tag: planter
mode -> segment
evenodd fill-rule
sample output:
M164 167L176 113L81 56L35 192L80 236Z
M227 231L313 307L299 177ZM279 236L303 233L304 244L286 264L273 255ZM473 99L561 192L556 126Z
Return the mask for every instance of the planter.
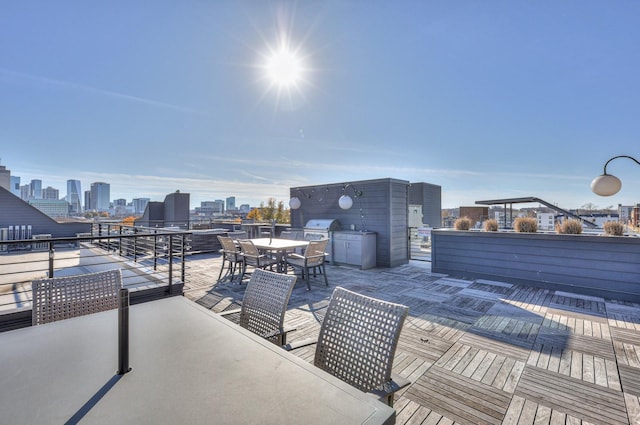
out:
M495 280L544 288L636 302L640 302L640 237L609 237L583 234L579 235L527 233L459 231L441 229L432 231L432 271L456 277Z

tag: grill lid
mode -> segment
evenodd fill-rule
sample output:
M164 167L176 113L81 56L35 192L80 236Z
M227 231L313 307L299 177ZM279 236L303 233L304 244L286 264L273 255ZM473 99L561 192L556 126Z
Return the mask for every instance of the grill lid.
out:
M336 219L312 219L307 222L305 226L305 230L310 230L331 231L335 231L340 229L340 222Z

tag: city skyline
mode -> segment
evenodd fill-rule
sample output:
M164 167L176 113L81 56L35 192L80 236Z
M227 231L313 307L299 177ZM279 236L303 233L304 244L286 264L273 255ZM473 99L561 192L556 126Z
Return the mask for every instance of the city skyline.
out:
M566 208L639 203L640 168L624 158L610 164L608 171L622 178L623 188L617 195L601 199L588 187L608 159L619 154L639 157L640 59L636 52L640 39L640 3L624 0L612 3L571 0L563 2L440 2L260 1L155 3L151 5L117 1L100 5L71 0L53 3L36 0L7 3L0 18L0 40L16 40L0 44L0 139L2 163L24 179L41 178L45 184L62 189L68 177L87 183L104 180L112 185L113 198L148 197L155 201L177 190L190 193L192 205L233 194L244 203L257 205L271 198L288 203L289 188L384 178L441 185L443 208L473 205L478 200L534 196Z
M80 204L83 210L90 210L93 208L88 208L85 204L85 194L91 191L91 187L97 184L107 184L111 187L110 182L92 182L84 186L81 180L75 179L67 179L65 185L66 189L65 193L56 187L46 183L47 187L41 187L42 194L41 198L45 198L44 193L46 189L54 190L58 192L59 196L54 199L65 200L71 205L71 212L77 212L74 208L74 201ZM227 195L222 199L213 199L200 201L197 205L191 203L190 210L207 203L220 202L224 205L225 210L230 209L236 209L236 197L233 195ZM114 196L110 196L109 202L113 204L116 200L124 199L128 205L134 204L136 200L162 201L170 192L161 195L161 199L151 199L145 196L135 196L132 198L126 198ZM6 164L0 163L0 165L6 167L6 170L11 171L11 177L18 177L20 180L20 187L27 187L34 182L39 182L41 186L45 185L44 179L40 178L31 178L27 181L20 176L15 174ZM66 199L70 193L73 200ZM233 204L229 208L226 204L231 202ZM247 203L242 202L237 205L247 205ZM88 186L90 189L81 189ZM79 196L74 198L74 194ZM257 207L257 205L250 207Z

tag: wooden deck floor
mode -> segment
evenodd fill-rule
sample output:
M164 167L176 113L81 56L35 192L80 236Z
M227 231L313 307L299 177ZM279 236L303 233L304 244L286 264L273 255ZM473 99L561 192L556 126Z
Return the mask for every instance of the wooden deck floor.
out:
M412 262L399 268L365 270L327 265L328 289L320 278L312 282L311 292L302 281L294 289L286 319L287 324L298 329L289 335L290 341L316 336L333 288L339 286L379 298L408 305L411 311L403 329L394 364L394 371L411 380L412 385L395 395L396 424L640 424L640 306L600 298L526 287L502 282L454 279L431 273L429 263ZM209 255L190 261L185 293L187 297L216 312L237 307L242 298L245 285L215 284L221 263L219 256ZM310 362L314 353L313 347L295 352Z

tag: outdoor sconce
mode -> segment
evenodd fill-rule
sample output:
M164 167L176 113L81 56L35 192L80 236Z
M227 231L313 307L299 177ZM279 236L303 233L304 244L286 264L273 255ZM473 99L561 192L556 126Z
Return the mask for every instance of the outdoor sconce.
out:
M294 196L289 201L289 205L291 209L296 210L300 208L301 204L301 202L299 198Z
M301 201L299 197L297 196L292 196L289 201L289 205L291 209L295 210L299 209L301 205ZM311 199L311 195L310 194L306 194L300 189L293 189L296 191L301 194L307 199Z
M596 194L600 196L610 196L616 194L621 188L622 184L620 180L616 177L607 173L606 169L608 164L613 160L619 158L628 158L640 165L640 162L631 156L621 155L612 158L607 161L604 166L604 173L601 175L593 179L591 183L591 190Z
M343 192L345 192L338 200L339 207L344 210L350 209L353 205L353 199L346 193L346 189L350 187L352 189L354 198L357 198L363 195L363 193L361 190L357 190L350 184L348 184L343 187Z

